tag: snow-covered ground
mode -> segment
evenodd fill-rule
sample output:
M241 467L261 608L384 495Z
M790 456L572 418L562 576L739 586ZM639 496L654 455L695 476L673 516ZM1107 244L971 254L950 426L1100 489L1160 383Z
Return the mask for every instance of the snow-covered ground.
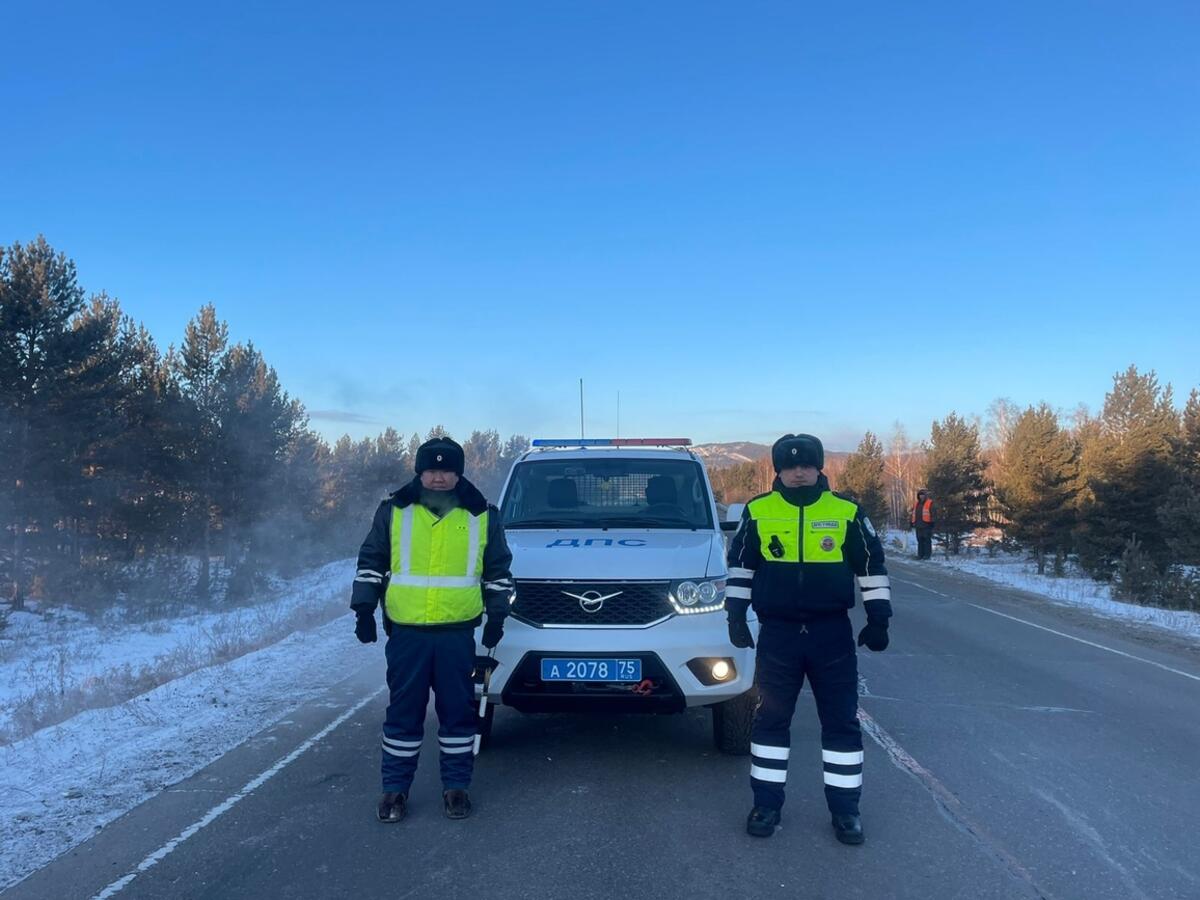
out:
M289 581L277 580L262 603L223 611L138 622L129 620L130 611L119 608L109 611L102 622L92 622L81 613L64 607L46 613L20 612L9 614L7 628L0 632L0 744L12 741L87 709L118 703L195 669L234 658L277 641L298 628L313 627L345 612L353 561L345 560L328 564Z
M109 691L137 685L138 676L155 679L158 686L111 706L88 709L0 748L0 891L92 835L98 829L172 783L185 778L359 669L364 663L345 604L353 573L353 559L320 568L285 585L275 600L259 607L135 627L95 626L69 619L46 646L32 649L23 639L36 636L39 646L50 638L25 615L14 616L16 631L5 634L8 655L0 669L5 710L10 714L39 684L29 682L25 673L62 665L61 683L85 705ZM229 656L269 641L271 645L230 660Z
M1096 581L1077 572L1070 572L1064 577L1037 574L1036 563L1023 554L998 551L992 556L986 551L973 550L967 555L948 558L935 547L933 558L920 564L956 570L1043 596L1052 601L1066 605L1084 607L1108 617L1167 629L1177 635L1188 635L1200 639L1200 613L1137 605L1113 599L1110 586ZM890 531L885 540L885 549L889 554L914 559L916 555L915 533L911 531Z

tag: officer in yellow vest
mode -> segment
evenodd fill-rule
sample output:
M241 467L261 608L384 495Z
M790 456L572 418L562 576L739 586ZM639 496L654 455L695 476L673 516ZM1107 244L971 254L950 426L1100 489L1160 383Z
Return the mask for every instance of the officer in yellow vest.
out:
M472 811L468 791L473 769L473 743L477 728L472 677L475 660L474 630L488 612L481 643L490 650L499 643L514 587L510 570L511 559L498 512L464 476L464 452L457 443L443 436L420 445L415 462L417 477L381 503L359 554L351 604L357 616L356 635L363 644L377 641L375 607L382 600L390 700L382 730L382 795L376 811L380 822L400 822L406 815L409 791L417 768L430 689L435 693L444 811L450 819L466 818Z
M835 835L844 844L861 844L864 838L859 814L864 750L857 716L857 664L855 643L848 612L855 602L855 580L862 592L868 623L858 636L858 645L880 652L888 646L888 623L891 615L890 588L881 545L870 521L852 501L832 492L823 473L823 446L815 436L787 434L774 443L771 456L777 476L771 491L748 502L728 555L729 577L726 602L730 639L735 647L754 647L745 612L752 605L761 624L755 665L760 701L753 724L751 782L755 803L746 823L749 835L770 837L780 822L790 750L790 724L805 676L809 679L820 720L825 793Z

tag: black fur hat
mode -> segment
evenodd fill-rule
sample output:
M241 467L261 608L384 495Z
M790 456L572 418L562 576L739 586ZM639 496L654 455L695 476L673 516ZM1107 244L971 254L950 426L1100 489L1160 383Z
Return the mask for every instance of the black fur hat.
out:
M809 434L786 434L775 442L772 448L772 461L776 473L784 469L802 465L813 466L819 470L823 469L824 459L823 445L819 439Z
M463 449L458 443L447 437L439 437L425 442L417 450L415 461L415 471L419 475L427 469L436 469L446 471L451 471L462 477L464 471L465 461Z

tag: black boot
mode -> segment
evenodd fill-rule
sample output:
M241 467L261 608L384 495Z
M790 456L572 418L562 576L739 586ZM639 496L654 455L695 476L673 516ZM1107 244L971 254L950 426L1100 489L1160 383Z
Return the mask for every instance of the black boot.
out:
M470 815L472 807L467 790L461 789L452 789L444 792L443 797L445 815L451 819L465 819Z
M832 824L837 840L845 844L854 845L862 844L865 839L859 814L836 814L832 814Z
M769 837L773 835L776 828L780 823L781 815L779 810L758 806L754 806L747 819L746 829L748 834L759 837Z
M396 792L384 792L379 801L377 809L377 816L380 821L386 823L397 823L405 818L407 805L407 794Z

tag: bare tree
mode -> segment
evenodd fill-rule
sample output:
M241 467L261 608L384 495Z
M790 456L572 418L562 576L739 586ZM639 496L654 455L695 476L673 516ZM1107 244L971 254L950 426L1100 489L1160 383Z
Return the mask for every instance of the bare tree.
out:
M891 527L902 528L908 524L908 510L915 497L917 474L920 470L922 454L911 442L903 425L897 421L894 425L885 457L885 491Z

